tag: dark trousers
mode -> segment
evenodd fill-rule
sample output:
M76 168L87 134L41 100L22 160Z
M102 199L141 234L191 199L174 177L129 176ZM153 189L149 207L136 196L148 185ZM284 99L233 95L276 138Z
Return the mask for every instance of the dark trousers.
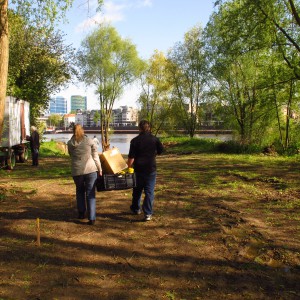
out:
M156 180L156 172L153 172L149 174L147 173L142 173L136 172L135 175L136 173L137 187L133 188L131 209L135 211L141 210L140 209L140 205L143 192L144 192L144 198L142 206L142 209L145 215L152 215L153 211L154 197L154 192Z
M37 149L31 149L32 155L32 165L34 166L38 166L39 163L38 162L39 150Z

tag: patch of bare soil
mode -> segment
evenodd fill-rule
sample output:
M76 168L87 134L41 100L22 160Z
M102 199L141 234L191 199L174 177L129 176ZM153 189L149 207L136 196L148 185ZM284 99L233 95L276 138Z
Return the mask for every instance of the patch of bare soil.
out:
M42 159L39 168L32 168L29 163L21 165L11 173L1 173L0 186L0 299L58 299L62 300L93 299L278 299L300 299L300 238L300 215L299 190L291 184L299 182L299 165L287 166L279 163L276 167L262 167L259 163L247 165L217 156L192 155L188 156L163 156L158 158L159 167L156 190L155 213L152 221L143 223L142 216L130 215L131 190L97 192L97 221L95 226L86 225L87 220L80 222L77 218L75 203L75 187L71 177L65 173L50 177L45 174L56 168L69 169L69 159L57 158ZM249 178L240 174L246 171L259 170L259 176ZM40 222L40 246L37 246L37 217ZM286 182L290 188L282 187Z

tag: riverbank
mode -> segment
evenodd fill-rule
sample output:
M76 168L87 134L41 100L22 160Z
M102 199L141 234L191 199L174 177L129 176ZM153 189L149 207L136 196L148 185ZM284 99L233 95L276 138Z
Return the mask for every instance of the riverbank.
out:
M209 134L213 135L226 134L231 134L234 132L231 130L213 130L207 129L209 130L195 130L195 134ZM139 133L139 130L137 129L113 129L113 133L118 134L131 134L131 133L135 134ZM174 131L170 131L170 134L186 134L186 131L182 130L178 130ZM85 132L90 133L99 133L99 130L95 130L85 129Z
M108 299L146 300L177 299L299 299L300 295L300 238L299 234L300 220L299 160L295 157L291 158L263 156L212 154L192 154L188 155L166 154L157 158L158 172L156 190L155 213L151 222L142 222L142 216L130 215L131 190L113 191L97 193L97 221L95 226L85 226L86 220L80 221L76 218L75 187L70 174L70 164L68 156L50 156L44 152L41 156L39 168L32 168L30 162L18 165L14 172L0 171L0 217L0 278L1 282L0 299ZM37 231L40 237L40 246L37 245ZM39 218L39 229L37 230L37 218Z
M195 134L209 134L213 135L230 134L228 135L233 134L233 130L213 129L203 129L201 130L195 130ZM138 134L139 132L138 127L130 128L124 128L126 127L120 128L118 127L111 130L115 134ZM43 133L46 134L68 134L73 132L71 130L67 130L59 129L60 130L47 131ZM84 128L84 129L86 133L95 134L99 134L100 132L100 128L94 128L92 129L88 128ZM186 131L182 130L178 130L174 131L170 131L170 134L186 134Z
M183 153L192 152L196 153L200 151L212 152L216 152L216 148L218 143L227 141L232 139L232 135L228 134L219 135L207 134L208 135L203 134L200 136L196 136L193 140L186 136L178 137L161 137L161 140L165 143L168 148L173 147L172 151ZM110 146L118 148L122 154L128 154L130 142L137 134L128 134L114 134L110 135ZM69 132L68 134L47 134L43 136L43 141L50 142L48 141L53 141L65 143L72 137L72 133ZM91 139L96 135L100 141L101 139L99 133L93 134L89 132L85 132ZM102 147L103 146L99 145L98 150L100 152L102 152Z

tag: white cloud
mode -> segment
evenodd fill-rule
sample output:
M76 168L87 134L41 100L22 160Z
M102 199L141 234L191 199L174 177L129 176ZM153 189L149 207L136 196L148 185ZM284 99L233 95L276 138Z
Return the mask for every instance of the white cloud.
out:
M105 2L103 9L104 16L107 21L112 22L119 21L124 19L124 11L127 7L127 5L125 4L116 4L112 1L107 1L109 2Z
M87 31L96 26L102 23L113 23L122 21L125 18L124 13L125 8L126 9L127 5L123 4L116 4L112 1L106 1L101 12L97 13L92 17L85 20L79 24L78 24L76 28L76 32L83 32Z
M99 24L104 23L114 23L119 22L125 20L125 16L126 10L133 8L147 7L151 7L153 3L152 0L126 0L120 1L113 0L109 1L105 1L103 6L101 12L97 13L92 17L86 19L76 26L76 32L84 32L88 31ZM90 1L89 11L96 11L97 1Z
M138 7L151 7L153 3L152 0L140 0L142 1L138 1Z

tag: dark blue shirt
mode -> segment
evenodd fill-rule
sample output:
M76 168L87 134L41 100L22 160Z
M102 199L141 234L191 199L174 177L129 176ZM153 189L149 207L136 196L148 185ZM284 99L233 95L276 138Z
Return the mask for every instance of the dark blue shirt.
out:
M134 165L135 172L151 173L156 171L156 155L163 153L163 146L159 139L153 135L149 132L142 132L136 137L131 140L129 152L128 157L134 159Z
M28 140L30 141L30 145L31 151L35 151L33 150L35 149L39 150L40 146L39 135L37 131L33 131L31 134L31 135Z

